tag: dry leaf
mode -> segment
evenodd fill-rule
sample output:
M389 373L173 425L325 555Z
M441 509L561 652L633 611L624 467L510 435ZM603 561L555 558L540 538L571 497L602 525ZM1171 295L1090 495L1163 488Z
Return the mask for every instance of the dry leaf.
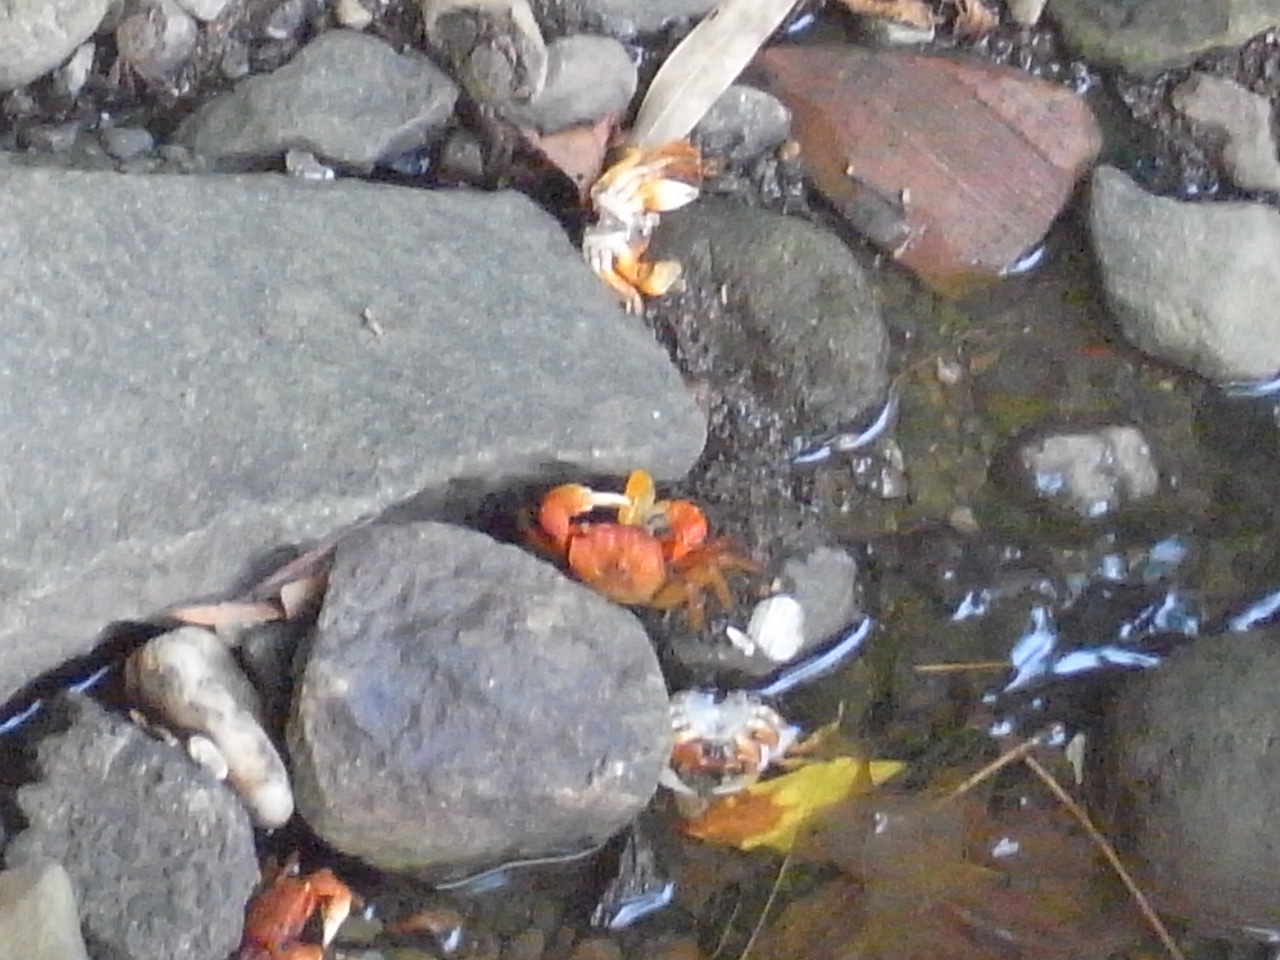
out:
M324 595L327 585L327 574L316 574L283 585L280 590L279 598L285 619L293 620L317 608Z
M584 201L588 198L591 185L599 178L618 118L617 113L611 113L592 124L572 127L552 134L542 135L532 128L522 128L521 133L528 144L568 177L575 185Z
M224 627L234 625L267 622L284 619L285 614L279 603L266 601L230 601L221 603L197 604L172 608L164 611L162 616L186 624L210 628Z
M849 757L838 757L832 760L806 764L787 774L754 784L742 792L720 800L700 816L683 824L684 833L694 838L750 850L765 847L784 853L792 848L801 829L813 815L842 801L856 793L867 792L900 772L904 765L895 761L866 761Z
M922 30L930 30L935 24L935 18L931 9L923 0L839 0L840 3L853 13L889 20Z
M640 107L628 141L634 146L646 151L685 138L713 104L733 82L790 12L797 0L721 0L672 52L657 73Z
M957 15L954 29L957 36L968 39L975 39L985 36L994 30L998 24L998 19L995 13L988 8L982 0L955 0Z

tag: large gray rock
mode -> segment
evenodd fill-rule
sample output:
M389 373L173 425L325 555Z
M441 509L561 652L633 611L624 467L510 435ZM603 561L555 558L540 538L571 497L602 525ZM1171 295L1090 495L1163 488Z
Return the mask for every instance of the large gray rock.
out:
M1060 26L1068 42L1086 59L1119 65L1132 72L1152 72L1187 61L1199 53L1218 47L1236 46L1260 32L1280 22L1280 3L1274 0L1170 0L1053 0L1048 13Z
M288 63L272 73L243 79L232 92L209 102L188 119L179 131L179 139L198 154L217 161L248 162L279 156L291 149L307 150L328 161L365 171L383 159L423 145L432 131L450 119L457 94L456 85L428 59L414 52L400 53L376 37L337 28L321 34Z
M550 218L518 194L438 193L351 182L304 184L282 177L146 177L0 169L0 310L7 331L0 366L0 483L6 513L0 536L0 701L40 672L88 649L103 626L194 596L229 591L266 549L317 536L460 476L495 481L562 463L584 472L616 472L644 465L668 479L687 470L702 448L702 418L652 336L623 314Z
M79 914L71 882L64 868L55 861L43 861L0 872L0 960L87 960L88 956L80 930Z
M637 618L517 547L498 544L483 534L439 523L369 527L339 547L320 619L296 696L289 734L298 810L319 835L339 849L387 869L464 874L508 860L577 851L596 845L628 823L649 802L670 746L667 691L653 650Z
M53 859L63 864L76 889L84 935L94 955L119 960L223 960L241 940L243 909L259 878L252 828L242 805L229 789L189 759L181 748L154 741L132 725L110 715L86 697L70 697L64 703L69 729L46 738L38 749L40 782L19 788L18 804L29 825L5 848L5 862L16 867Z
M1280 370L1280 272L1280 210L1262 203L1193 203L1152 196L1119 170L1103 166L1094 175L1090 210L1091 230L1106 298L1126 337L1143 350L1217 381L1251 380L1269 377Z
M1215 933L1233 932L1238 925L1274 930L1280 923L1280 907L1273 893L1280 884L1280 836L1275 829L1275 811L1280 803L1280 715L1274 705L1280 678L1280 636L1272 632L1199 639L1157 669L1134 679L1107 710L1105 729L1091 739L1090 756L1095 762L1089 779L1099 794L1095 807L1130 866L1137 869L1144 891L1156 898L1156 906L1186 917Z
M85 40L97 29L111 4L111 0L0 0L0 92L24 85L60 65Z

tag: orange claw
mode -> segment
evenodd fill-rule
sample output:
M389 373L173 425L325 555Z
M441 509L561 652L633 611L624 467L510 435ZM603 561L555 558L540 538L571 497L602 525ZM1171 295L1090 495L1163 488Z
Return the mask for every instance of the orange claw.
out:
M294 856L273 877L250 904L246 917L242 944L236 955L237 960L319 960L349 913L355 899L350 889L327 868L303 877L297 874L297 860ZM322 945L304 944L297 942L311 916L318 908L322 917Z
M623 495L596 491L589 487L579 484L564 484L553 489L544 498L539 508L538 521L540 528L551 538L558 549L567 550L574 528L576 519L600 507L626 507L629 500Z

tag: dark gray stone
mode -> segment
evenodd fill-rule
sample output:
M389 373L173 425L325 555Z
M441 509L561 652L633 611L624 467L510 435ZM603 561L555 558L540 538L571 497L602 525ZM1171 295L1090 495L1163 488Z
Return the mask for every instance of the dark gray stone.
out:
M1218 47L1236 46L1260 32L1280 22L1280 4L1273 0L1198 0L1192 4L1183 0L1054 0L1048 13L1061 28L1066 39L1085 59L1119 65L1130 71L1151 73L1188 61L1199 53Z
M0 92L10 90L30 82L57 67L84 41L90 37L102 21L111 4L109 0L7 0L0 8Z
M259 878L252 829L241 803L229 789L187 758L180 748L159 743L87 699L68 696L64 706L71 725L65 732L48 736L38 749L41 781L18 789L18 803L29 824L5 849L6 863L16 866L52 859L63 864L75 887L85 939L94 955L121 960L223 960L241 941L243 910Z
M547 74L545 87L527 103L512 104L501 109L503 116L513 123L534 128L544 134L557 132L576 125L593 122L611 113L625 113L637 86L637 71L626 48L617 40L605 36L575 35L551 42L547 47Z
M288 729L299 811L320 836L343 851L387 869L466 873L514 858L577 851L598 843L625 825L650 800L670 744L666 688L647 636L635 617L522 550L463 528L428 523L368 528L340 546Z
M282 177L141 177L0 168L0 312L7 331L0 375L0 437L7 456L0 474L6 512L0 535L0 701L44 670L86 650L109 621L138 618L172 603L233 589L260 552L326 534L425 489L462 477L492 482L566 463L575 472L624 472L639 464L668 479L687 470L702 448L703 420L664 354L645 330L624 315L551 219L519 194L421 191L352 182L307 185Z
M815 432L847 423L864 411L882 403L887 385L888 340L876 295L863 269L838 237L798 219L722 201L703 200L662 220L652 251L653 259L677 259L688 274L711 278L712 284L723 289L731 307L720 323L707 323L700 332L709 352L750 375L776 409L800 411L811 421L803 425Z
M716 100L694 129L692 139L707 154L743 161L753 159L779 146L788 138L790 131L790 111L775 96L749 86L734 84Z
M1280 803L1280 713L1274 704L1280 681L1280 634L1272 632L1199 639L1157 669L1134 678L1107 709L1105 728L1090 741L1090 782L1097 793L1095 810L1158 908L1186 917L1214 933L1238 932L1237 925L1273 929L1280 925L1280 907L1273 893L1280 884L1280 834L1275 829L1275 811Z
M380 160L425 144L431 132L450 119L457 94L456 84L420 53L399 53L378 38L338 28L324 33L274 73L242 79L231 93L208 102L182 125L178 139L204 157L232 164L280 156L290 149L308 150L325 160L366 171Z
M1270 204L1237 202L1209 203L1184 202L1150 195L1119 170L1103 166L1094 173L1090 212L1091 231L1107 302L1129 341L1151 354L1217 381L1266 379L1280 370L1280 337L1276 336L1275 306L1280 300L1280 213Z

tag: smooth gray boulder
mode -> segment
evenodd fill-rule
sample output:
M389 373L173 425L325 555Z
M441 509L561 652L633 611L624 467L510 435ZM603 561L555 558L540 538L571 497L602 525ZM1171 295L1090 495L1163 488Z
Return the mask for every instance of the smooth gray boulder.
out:
M298 810L317 833L335 848L387 870L418 872L434 880L472 873L517 858L576 853L600 843L629 823L651 798L671 746L668 698L658 661L643 627L633 615L523 550L468 529L437 523L371 526L339 546L322 610L297 691L288 735Z
M101 23L111 4L110 0L3 0L0 4L0 92L23 86L59 66L84 41L90 37Z
M269 549L319 536L458 477L496 482L561 466L574 473L621 472L643 466L668 479L685 473L701 451L703 418L652 335L622 312L552 219L518 193L430 192L354 182L301 183L282 176L148 177L0 168L0 313L6 332L0 367L0 486L4 513L0 539L0 702L41 671L88 650L108 622L144 616L173 603L233 589Z

